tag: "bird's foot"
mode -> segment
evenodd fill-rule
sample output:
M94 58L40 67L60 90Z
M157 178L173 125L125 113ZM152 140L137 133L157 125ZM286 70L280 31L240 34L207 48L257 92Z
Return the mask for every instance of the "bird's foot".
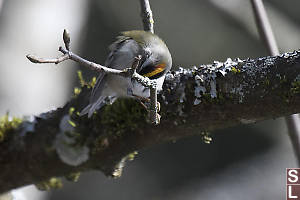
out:
M150 98L143 97L132 94L132 96L136 98L145 109L149 112L151 108L151 103ZM160 112L161 107L159 102L157 100L157 104L156 106L157 112Z

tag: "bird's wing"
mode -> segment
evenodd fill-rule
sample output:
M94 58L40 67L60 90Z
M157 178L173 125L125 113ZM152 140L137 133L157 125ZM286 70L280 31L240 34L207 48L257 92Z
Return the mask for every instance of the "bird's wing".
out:
M142 50L141 46L134 40L130 37L124 36L117 36L117 41L110 45L110 48L109 46L110 51L109 55L106 60L105 65L111 68L118 69L123 69L131 67L134 60L136 56L143 53Z
M123 36L119 36L116 42L109 46L110 52L105 62L105 66L116 69L124 69L132 66L134 60L137 55L142 52L142 49L137 42L129 37ZM107 92L109 87L110 87L107 83L107 79L113 77L102 72L101 72L98 77L95 85L91 93L90 101L88 106L81 111L80 115L84 115L84 114L88 113L89 117L91 116L94 111L100 108L105 104L104 101L107 96L114 95L114 93L110 94ZM105 95L103 91L106 89Z

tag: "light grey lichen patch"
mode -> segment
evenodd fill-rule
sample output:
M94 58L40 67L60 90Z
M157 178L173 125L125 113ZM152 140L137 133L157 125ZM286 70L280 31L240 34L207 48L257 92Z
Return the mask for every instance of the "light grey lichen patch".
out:
M270 66L274 65L275 59L275 58L270 56L265 58L259 58L256 63L255 60L249 59L244 63L241 68L241 72L245 72L246 73L248 77L253 77L253 79L249 79L251 84L255 84L255 79L259 73L262 79L267 73L270 68Z
M167 102L166 97L163 92L162 94L161 92L161 95L162 99L167 106L168 102L168 100Z
M197 98L194 100L194 105L197 105L201 103L201 100Z
M246 119L240 118L242 119L239 119L242 124L249 124L254 123L257 121L254 119Z
M294 50L296 51L284 53L278 56L282 58L283 58L289 63L295 62L295 60L300 58L300 53L299 49L298 51Z
M167 85L164 99L174 101L175 105L177 103L179 98L181 103L184 101L184 97L189 95L181 93L183 88L192 93L194 97L193 102L192 100L193 105L197 105L203 102L215 102L220 103L227 99L242 103L246 100L248 95L255 93L259 97L264 98L271 86L273 89L278 87L281 83L285 81L285 76L281 76L280 73L276 75L276 68L288 62L299 62L295 59L300 59L300 51L294 51L294 52L281 55L281 57L275 56L271 56L255 59L249 59L242 60L238 58L233 60L229 58L224 62L214 61L213 64L203 65L196 67L195 66L190 69L185 69L181 68L177 71L168 73L166 76L165 82ZM192 87L184 85L189 77L193 77L194 81ZM168 97L173 95L175 90L177 99L172 99ZM274 80L274 76L280 80L280 83L275 83L279 80ZM299 83L297 78L294 85ZM182 109L180 107L179 112L181 113ZM295 90L298 91L298 86Z
M73 131L75 130L74 126L76 126L71 120L69 115L65 115L61 120L59 127L60 127L60 133L57 134L54 144L54 146L59 157L63 162L69 165L73 166L77 166L85 162L89 159L89 148L86 146L76 145L76 133Z
M195 97L194 104L195 105L197 105L201 103L201 99L202 93L203 95L206 91L206 88L202 85L200 85L204 83L204 79L203 75L196 75L195 77L195 81L196 85L194 90L194 94L196 98Z
M180 101L176 100L175 103L179 103L179 105L177 107L177 113L179 116L183 116L184 114L184 110L186 98L186 81L194 76L195 69L184 69L180 67L179 70L176 71L172 74L170 73L166 75L166 81L172 83L169 89L172 90L170 91L175 90L179 100ZM164 93L163 95L162 93L162 98L165 99Z
M243 61L238 58L233 61L233 60L229 58L224 62L214 61L212 65L208 65L204 67L206 68L200 69L202 75L199 75L195 76L195 79L196 85L194 93L196 98L194 102L195 106L201 102L200 98L201 96L201 92L204 93L208 90L211 98L216 98L218 97L217 90L217 82L216 84L217 73L221 74L224 78L225 77L227 73L236 70L236 66Z
M179 115L180 116L184 116L184 104L183 104L186 100L186 92L185 94L186 84L183 82L179 82L178 85L178 91L180 95L179 96L179 103L177 112ZM176 78L182 74L183 74L186 79L187 79L193 76L193 70L189 69L184 69L180 67L178 71L174 74L175 78Z
M210 83L210 92L211 98L217 98L216 82L215 78L217 77L215 73L212 73Z
M232 94L237 95L239 99L239 103L242 103L244 99L245 96L244 93L242 84L241 84L237 87L232 87L232 88L230 92Z
M179 99L180 103L183 103L186 99L185 89L185 85L182 85L182 92Z
M223 66L219 69L219 71L224 77L227 73L228 72L234 70L236 67L240 62L244 62L238 58L233 61L231 58L226 58L228 59L224 62Z
M113 178L117 178L121 177L123 169L127 161L131 161L135 159L133 158L137 155L137 151L135 151L122 158L120 162L116 165L115 166L113 171L111 175L112 175Z
M175 77L173 74L169 73L167 73L165 79L167 81L172 81L176 78Z
M188 77L192 77L193 76L194 68L192 69L185 69L180 67L178 71L176 72L176 76L178 74L182 74Z
M267 67L272 66L276 63L274 63L275 61L275 57L272 57L271 56L267 57L264 61L264 66Z
M294 80L294 82L299 82L300 80L300 74L298 74Z
M240 71L241 70L237 69L238 65L245 62L238 58L234 60L233 60L229 58L224 62L214 61L213 64L204 66L205 67L201 66L198 68L193 68L194 72L200 72L195 75L195 81L194 96L196 97L194 101L194 105L197 105L201 103L201 97L209 91L209 95L211 99L219 97L218 96L217 85L216 79L218 75L219 74L220 74L224 77L226 76L228 72L239 73Z
M182 117L183 115L184 117L184 111L183 111L184 109L184 105L180 104L181 105L178 105L177 111L178 115Z

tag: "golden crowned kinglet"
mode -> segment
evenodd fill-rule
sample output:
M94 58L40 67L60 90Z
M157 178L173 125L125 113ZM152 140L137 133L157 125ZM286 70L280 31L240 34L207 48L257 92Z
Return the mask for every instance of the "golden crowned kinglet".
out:
M157 81L157 89L161 90L167 72L171 69L172 63L171 55L165 43L156 35L149 32L136 30L136 31L121 32L121 36L118 36L116 41L109 47L110 52L105 63L107 67L121 70L123 69L132 67L133 63L138 55L142 56L136 71L141 75L148 77L150 79ZM89 105L81 111L80 115L88 114L89 118L95 110L99 109L106 104L109 98L111 104L119 97L143 97L148 98L150 95L150 90L134 80L116 75L106 74L102 72L98 77L95 85L91 93Z

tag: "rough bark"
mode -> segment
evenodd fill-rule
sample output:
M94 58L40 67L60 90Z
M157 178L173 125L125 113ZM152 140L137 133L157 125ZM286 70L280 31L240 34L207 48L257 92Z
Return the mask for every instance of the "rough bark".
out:
M234 60L228 59L225 63L215 62L210 65L203 65L189 69L180 69L167 74L163 90L157 97L161 104L161 124L154 126L150 123L147 111L134 99L120 99L113 104L104 107L90 118L85 117L79 117L78 113L88 102L90 87L86 86L82 87L80 94L75 96L62 108L43 114L31 120L24 120L17 128L3 129L1 134L4 138L0 144L0 194L10 189L46 180L54 176L63 176L75 172L96 169L110 176L119 176L125 161L132 158L132 152L155 144L178 139L193 135L199 135L205 131L211 131L245 123L253 123L257 121L276 118L300 112L300 51L295 51L281 56L242 60L238 59Z

